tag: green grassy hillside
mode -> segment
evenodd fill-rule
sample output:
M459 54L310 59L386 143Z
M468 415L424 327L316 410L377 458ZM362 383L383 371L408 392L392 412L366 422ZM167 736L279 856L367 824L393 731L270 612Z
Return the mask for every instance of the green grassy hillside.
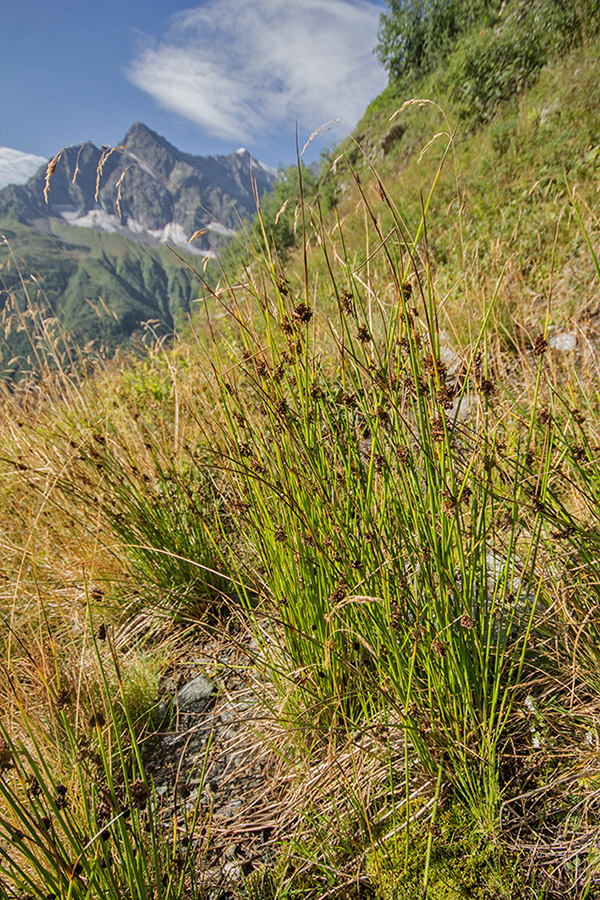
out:
M35 367L36 351L44 355L43 336L37 332L42 345L36 348L20 325L36 316L57 320L51 332L57 337L64 329L72 344L82 346L91 341L98 352L108 354L133 335L143 333L141 323L152 321L158 335L169 334L187 319L198 290L198 280L188 266L198 262L196 257L173 253L165 246L150 249L121 236L54 222L51 232L8 221L0 222L0 230L4 238L1 255L0 307L5 325L5 333L1 342L4 378Z

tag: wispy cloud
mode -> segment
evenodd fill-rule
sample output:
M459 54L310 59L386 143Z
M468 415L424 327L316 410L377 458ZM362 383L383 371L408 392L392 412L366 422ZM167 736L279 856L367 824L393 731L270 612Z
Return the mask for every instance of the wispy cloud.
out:
M45 158L37 155L23 152L10 148L0 147L0 189L9 184L20 184L24 183L32 176L36 173L39 168L47 162Z
M193 121L218 137L238 141L256 140L294 127L296 120L304 131L309 131L336 117L346 132L355 125L370 100L385 87L386 78L373 53L381 8L367 0L209 0L200 6L175 15L164 38L148 41L129 68L129 80L153 97L163 107Z

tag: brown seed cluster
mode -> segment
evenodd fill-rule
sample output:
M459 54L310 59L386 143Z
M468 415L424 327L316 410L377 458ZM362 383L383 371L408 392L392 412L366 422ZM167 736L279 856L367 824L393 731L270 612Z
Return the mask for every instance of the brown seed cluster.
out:
M549 425L552 420L552 417L550 411L547 407L539 409L538 417L539 424L543 426Z
M338 603L342 601L346 598L348 589L347 582L342 578L338 583L330 596L330 603L334 604Z
M443 508L446 515L451 516L455 513L457 504L456 505L456 500L453 496L448 490L443 493Z
M402 445L397 447L396 452L396 458L398 463L401 467L405 467L409 463L410 459L410 452L408 447Z
M346 289L343 289L340 296L340 301L343 312L347 314L353 314L354 310L354 306L353 297L350 291Z
M434 653L441 658L445 658L447 651L445 643L438 638L437 638L431 643L431 648Z
M439 415L431 420L431 437L434 442L443 441L445 436L444 421L442 416Z
M294 320L302 324L308 324L313 316L313 310L304 303L300 303L300 304L296 306L293 312L292 316Z
M495 391L495 387L494 383L491 379L487 378L481 378L478 382L477 386L481 395L485 397L491 397Z
M13 758L11 749L4 738L0 738L0 772L4 771L11 768L13 764Z
M447 410L451 408L456 394L456 389L450 385L444 384L437 393L436 396L438 402L443 409Z
M149 787L140 779L138 779L130 786L131 799L134 806L139 809L145 808L150 795Z
M280 323L280 327L282 331L285 335L292 335L294 332L294 326L290 320L287 316L283 316Z

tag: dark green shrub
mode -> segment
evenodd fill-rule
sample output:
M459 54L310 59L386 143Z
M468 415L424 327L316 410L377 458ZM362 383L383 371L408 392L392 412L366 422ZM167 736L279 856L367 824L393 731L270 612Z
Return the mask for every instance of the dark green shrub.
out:
M548 58L548 52L539 31L525 23L520 23L499 33L489 29L483 30L463 41L450 59L446 79L451 95L456 102L461 117L479 123L491 119L500 105L510 100L535 81Z
M496 11L499 5L495 0L388 0L389 13L382 14L379 33L378 57L389 73L391 80L410 80L432 71L452 49L459 37L476 23L487 24L495 19Z

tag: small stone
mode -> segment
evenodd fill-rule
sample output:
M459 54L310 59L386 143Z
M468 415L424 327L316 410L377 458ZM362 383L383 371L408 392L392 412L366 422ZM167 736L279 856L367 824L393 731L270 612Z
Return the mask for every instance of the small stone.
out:
M211 696L216 690L215 684L206 676L201 674L186 684L178 691L177 698L177 704L181 712L200 712L205 709Z
M550 336L548 342L551 349L557 350L563 352L567 352L575 350L577 347L577 337L575 333L571 332L563 332Z

